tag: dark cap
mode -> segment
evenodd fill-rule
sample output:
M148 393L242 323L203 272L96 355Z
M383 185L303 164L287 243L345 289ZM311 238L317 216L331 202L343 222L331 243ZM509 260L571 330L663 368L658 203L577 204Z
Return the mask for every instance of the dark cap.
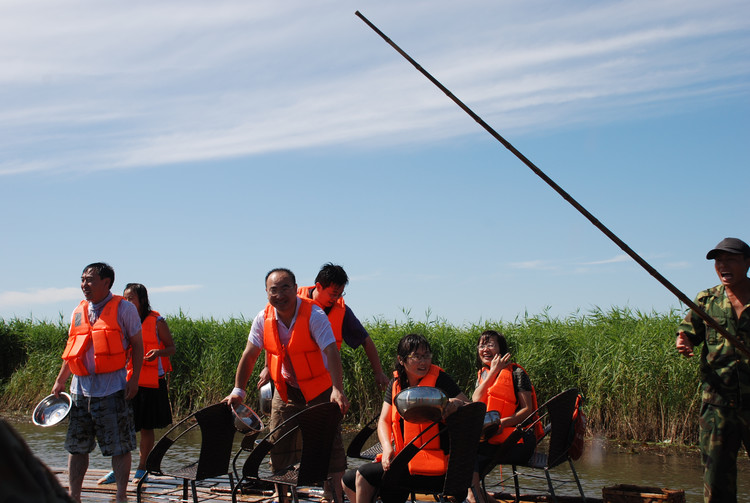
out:
M708 252L706 256L707 259L714 259L719 252L726 252L736 254L742 254L745 258L750 257L750 246L743 241L737 238L733 238L726 238L716 245L716 247Z

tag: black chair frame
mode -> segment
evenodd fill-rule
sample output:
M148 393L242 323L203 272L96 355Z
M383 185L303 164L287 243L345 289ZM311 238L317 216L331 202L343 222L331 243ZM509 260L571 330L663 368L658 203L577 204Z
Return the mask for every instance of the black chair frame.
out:
M183 479L183 502L188 500L188 484L191 489L193 501L197 503L198 499L196 487L196 481L225 475L229 477L230 487L234 488L234 481L229 465L232 453L233 441L236 432L233 415L226 403L216 403L191 414L168 430L159 440L149 454L146 461L146 472L150 475L167 476ZM162 461L171 446L185 435L195 430L197 426L201 432L201 446L198 460L173 470L162 470ZM148 478L144 476L138 483L136 490L137 502L141 502L142 487Z

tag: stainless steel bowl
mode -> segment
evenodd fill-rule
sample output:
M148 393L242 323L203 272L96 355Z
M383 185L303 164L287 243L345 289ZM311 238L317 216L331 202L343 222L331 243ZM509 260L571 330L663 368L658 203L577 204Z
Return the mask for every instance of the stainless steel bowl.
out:
M32 414L32 420L35 425L45 427L53 426L64 420L67 416L71 408L72 400L71 396L67 393L61 392L57 398L52 394L44 398L35 408Z
M234 422L235 428L241 433L246 434L255 432L259 432L264 429L264 424L256 413L250 408L242 404L237 404L232 406L233 412L235 417Z
M259 404L259 408L261 413L266 415L270 415L271 411L271 407L273 392L273 381L270 381L264 385L260 389Z
M483 423L482 430L480 437L480 441L484 441L490 438L496 434L499 429L500 425L500 420L501 418L499 412L495 410L486 411Z
M399 413L404 420L412 423L423 424L441 420L445 407L448 402L446 395L439 389L434 387L418 386L403 390L395 397L394 402Z

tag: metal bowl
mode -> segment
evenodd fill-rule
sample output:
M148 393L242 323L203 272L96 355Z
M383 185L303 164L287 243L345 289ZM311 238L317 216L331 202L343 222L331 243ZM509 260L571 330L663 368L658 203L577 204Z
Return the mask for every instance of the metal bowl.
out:
M260 389L259 404L259 408L261 413L266 415L270 415L271 411L271 407L273 392L273 381L270 381L264 385Z
M231 406L235 417L234 422L234 427L241 433L246 434L255 432L259 432L264 429L264 424L256 413L250 408L242 404L238 404Z
M397 409L402 418L408 422L420 424L429 423L442 420L444 409L448 402L446 395L439 389L434 387L418 386L405 389L396 396L394 401Z
M71 408L72 400L71 396L67 393L61 392L57 398L52 394L44 398L35 408L32 415L32 420L35 425L45 427L53 426L64 420L67 416Z
M498 432L500 425L500 420L501 418L499 412L495 410L490 410L485 413L482 429L480 437L480 441L485 441L493 436Z

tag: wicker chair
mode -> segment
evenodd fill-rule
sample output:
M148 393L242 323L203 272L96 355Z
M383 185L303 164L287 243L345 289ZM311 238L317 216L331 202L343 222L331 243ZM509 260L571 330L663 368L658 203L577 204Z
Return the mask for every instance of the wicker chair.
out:
M233 477L229 467L232 451L234 436L237 431L234 426L234 420L231 410L226 403L217 403L199 410L190 415L175 425L162 436L149 454L146 461L146 470L149 475L169 476L183 479L183 501L187 501L189 484L191 488L193 501L198 502L196 482L210 478L228 475L230 482L230 488L234 486ZM196 426L200 429L201 435L200 453L197 460L176 469L162 469L162 461L171 446L187 433L195 430ZM139 482L136 489L137 501L141 502L141 490L148 477L143 477Z
M553 397L543 404L525 421L518 426L506 442L518 441L523 432L533 427L536 422L541 421L545 424L545 438L549 436L546 452L537 450L525 464L521 465L512 464L512 474L501 481L500 485L512 477L514 481L515 495L515 501L521 501L519 478L523 476L530 478L543 478L529 471L523 472L519 471L518 467L543 470L547 485L547 492L550 496L552 501L558 501L554 490L565 484L575 482L582 500L585 501L584 492L571 458L569 452L573 439L573 412L575 408L578 390L571 388ZM550 470L567 461L573 478L552 477ZM495 457L498 463L502 464L502 454Z
M377 414L361 429L348 445L346 453L348 457L369 460L374 460L378 454L382 453L382 446L375 436L375 442L365 448L365 446L370 438L377 429L377 423L381 414Z
M445 419L445 424L434 423L403 448L392 461L390 467L384 474L382 485L388 487L398 487L408 471L408 462L422 449L414 442L419 438L425 436L436 436L447 431L450 442L448 465L446 473L440 482L442 487L417 487L411 484L406 488L412 493L432 494L439 502L456 501L464 501L472 484L478 447L482 429L486 407L484 403L474 402L463 406Z
M232 501L236 503L239 490L244 481L264 481L291 488L292 497L295 503L299 503L295 489L300 486L320 485L328 479L328 469L333 441L342 417L339 407L336 403L330 402L310 407L291 417L279 425L254 447L243 465L242 477L234 487L232 493ZM302 452L299 464L281 468L268 475L260 474L260 466L277 442L288 435L295 434L298 430L302 434ZM289 425L294 426L279 438L274 438L275 431L284 431Z

